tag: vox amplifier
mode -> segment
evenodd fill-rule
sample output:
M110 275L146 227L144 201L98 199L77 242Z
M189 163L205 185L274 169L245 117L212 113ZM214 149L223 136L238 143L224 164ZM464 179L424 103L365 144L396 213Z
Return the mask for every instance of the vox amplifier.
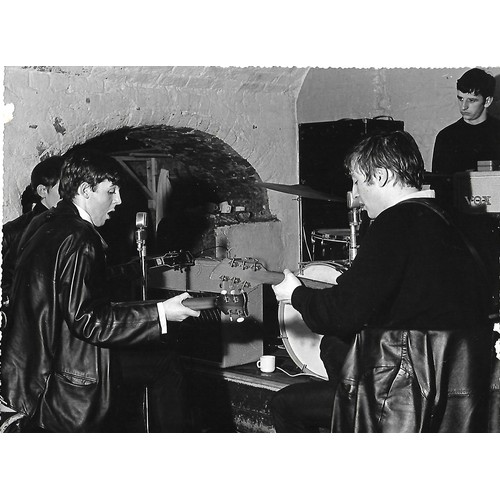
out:
M482 172L476 171L456 173L453 178L454 204L456 208L466 213L475 214L496 214L500 213L500 171L486 171Z

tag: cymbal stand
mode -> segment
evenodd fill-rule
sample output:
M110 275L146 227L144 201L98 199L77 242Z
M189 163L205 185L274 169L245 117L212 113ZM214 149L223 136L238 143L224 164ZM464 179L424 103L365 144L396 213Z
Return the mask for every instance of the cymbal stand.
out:
M352 192L348 191L347 194L347 205L349 212L348 217L350 232L348 252L348 265L350 266L355 258L357 254L358 247L357 240L357 232L361 223L361 219L360 214L363 207L360 202L358 197L353 197Z

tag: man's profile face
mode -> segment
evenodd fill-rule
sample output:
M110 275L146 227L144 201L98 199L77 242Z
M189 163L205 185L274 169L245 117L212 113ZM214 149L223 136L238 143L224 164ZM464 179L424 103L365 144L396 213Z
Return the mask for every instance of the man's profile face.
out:
M59 180L54 186L46 186L42 184L38 185L36 190L41 199L41 203L47 208L49 209L57 205L60 200L59 189Z
M487 111L486 109L489 105L489 98L487 102L481 94L476 95L472 93L465 93L457 90L457 98L460 112L465 122L475 125L483 122L486 118Z
M103 226L106 221L110 216L110 212L112 212L117 205L121 204L120 189L119 187L113 184L108 180L104 180L98 184L94 190L90 189L88 191L89 196L88 198L86 207L87 211L91 217L93 224L97 227Z
M351 171L351 176L353 183L352 193L354 198L358 198L371 219L375 219L385 208L386 204L383 187L381 187L381 183L375 178L368 182L365 175L360 170L355 169Z
M55 185L51 187L47 187L47 194L44 200L45 201L45 205L49 208L51 208L57 205L57 204L60 200L61 199L59 193L59 180Z

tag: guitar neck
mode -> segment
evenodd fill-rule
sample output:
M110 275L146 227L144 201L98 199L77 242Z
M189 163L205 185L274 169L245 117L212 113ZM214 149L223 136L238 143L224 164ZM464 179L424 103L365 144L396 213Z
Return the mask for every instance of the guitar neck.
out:
M285 276L283 273L279 272L265 271L265 280L262 284L267 284L274 285L278 284L283 280ZM302 284L311 288L323 288L333 286L329 284L324 282L303 277L297 275L297 277L301 282Z
M214 297L196 297L184 299L182 302L182 304L189 308L197 311L200 310L205 310L215 308L217 305L217 297L213 296Z

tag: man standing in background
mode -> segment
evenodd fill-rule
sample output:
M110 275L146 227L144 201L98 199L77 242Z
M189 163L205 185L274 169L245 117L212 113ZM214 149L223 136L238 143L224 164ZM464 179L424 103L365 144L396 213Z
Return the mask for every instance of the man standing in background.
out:
M474 68L464 73L457 81L457 95L459 110L462 117L454 123L446 127L437 134L435 142L432 163L432 172L438 174L450 174L476 169L478 160L500 160L500 120L488 115L487 111L492 103L495 90L495 78L480 68Z

